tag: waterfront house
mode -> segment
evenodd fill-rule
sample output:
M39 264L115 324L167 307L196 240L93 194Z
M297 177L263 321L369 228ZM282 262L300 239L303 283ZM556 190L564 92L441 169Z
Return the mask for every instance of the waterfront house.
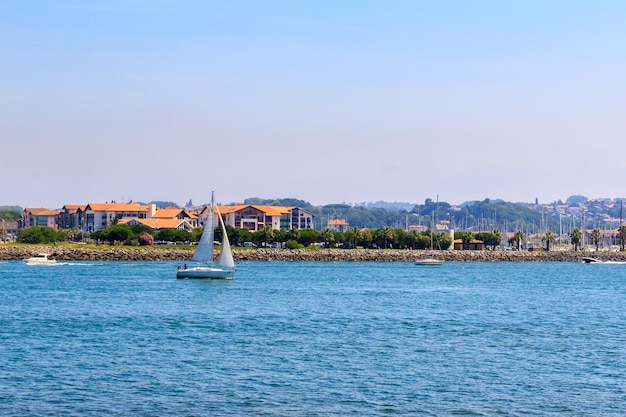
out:
M219 206L218 209L221 214L225 224L238 229L246 229L253 232L260 230L267 226L274 230L307 229L313 228L313 214L299 207L271 206L249 205L235 205L233 206ZM204 209L201 214L202 221L203 225L208 215L208 208Z
M186 224L192 228L200 227L200 221L199 217L196 213L192 212L176 207L158 208L153 204L151 204L151 211L149 217L154 220L182 220L186 222ZM179 228L178 226L173 228Z
M462 239L455 239L454 242L454 247L453 245L454 250L477 250L479 251L484 250L484 242L480 240L476 239L471 239L471 241L467 243L467 248L464 247L464 243Z
M328 222L327 227L332 230L338 232L344 232L348 230L349 226L348 222L346 220L340 219L333 219Z
M20 229L35 226L46 226L58 230L58 225L59 211L42 208L25 208L22 213L17 225Z
M124 218L119 220L118 224L126 224L131 226L141 224L147 226L156 231L164 229L192 230L194 226L184 219L155 218Z
M18 221L8 221L0 220L0 241L5 242L10 242L15 241L18 231Z
M132 218L143 219L148 218L150 207L134 203L119 203L113 202L111 203L91 203L87 204L83 213L84 221L82 228L82 232L90 232L104 229L112 225L117 221L127 218Z
M69 204L65 204L59 213L58 224L59 229L82 229L83 218L82 214L86 207L85 205Z

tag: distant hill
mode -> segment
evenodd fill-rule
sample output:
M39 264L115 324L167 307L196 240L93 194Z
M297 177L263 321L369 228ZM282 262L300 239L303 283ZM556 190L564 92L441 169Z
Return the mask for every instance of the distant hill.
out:
M244 199L244 205L256 205L279 206L285 206L290 207L290 206L306 208L312 205L308 202L294 198L286 198L268 199L264 199L256 197L251 198Z
M0 211L12 211L23 212L23 208L19 206L0 206Z
M560 201L545 205L536 203L509 202L499 199L489 199L469 201L454 206L444 201L436 202L429 198L422 204L416 204L403 202L341 203L314 206L303 200L292 198L269 199L251 198L245 200L245 204L262 205L299 206L315 214L315 227L319 229L326 227L330 220L339 219L347 221L350 227L365 228L380 228L384 227L403 228L418 225L431 227L434 221L448 223L457 230L486 231L496 228L504 232L521 230L525 233L541 233L547 230L557 231L561 229L568 230L573 227L583 227L582 222L585 222L584 228L598 227L601 219L618 217L620 208L619 199L604 199L590 200L583 196L572 196L564 202ZM602 227L612 228L613 224Z

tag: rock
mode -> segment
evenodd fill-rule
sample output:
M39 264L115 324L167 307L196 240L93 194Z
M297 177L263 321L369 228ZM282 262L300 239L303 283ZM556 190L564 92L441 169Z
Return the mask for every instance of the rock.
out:
M233 253L234 260L271 261L345 261L410 262L420 259L426 254L433 254L438 258L447 261L470 262L519 262L523 261L544 262L582 262L583 257L592 257L605 261L626 261L626 252L547 251L437 251L382 249L322 249L318 250L296 249L271 249L239 250L235 249ZM162 248L106 247L94 249L71 248L63 246L28 246L0 245L0 260L22 260L40 253L50 253L52 259L69 260L156 261L189 261L192 256L191 250Z

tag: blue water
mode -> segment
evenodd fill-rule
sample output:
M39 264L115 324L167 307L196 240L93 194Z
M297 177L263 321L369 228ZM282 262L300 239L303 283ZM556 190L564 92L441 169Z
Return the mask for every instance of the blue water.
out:
M234 281L175 280L176 262L69 262L54 266L28 266L19 261L0 262L0 416L166 416L252 415L257 416L482 416L501 415L512 416L617 416L626 414L626 267L618 265L590 265L574 263L448 263L440 267L418 267L408 263L374 263L242 262Z

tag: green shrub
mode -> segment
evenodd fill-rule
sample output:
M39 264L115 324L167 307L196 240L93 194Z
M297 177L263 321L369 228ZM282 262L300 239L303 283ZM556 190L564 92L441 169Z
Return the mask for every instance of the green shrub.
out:
M304 248L304 245L301 244L294 240L289 240L285 242L285 248L288 249L300 249Z

